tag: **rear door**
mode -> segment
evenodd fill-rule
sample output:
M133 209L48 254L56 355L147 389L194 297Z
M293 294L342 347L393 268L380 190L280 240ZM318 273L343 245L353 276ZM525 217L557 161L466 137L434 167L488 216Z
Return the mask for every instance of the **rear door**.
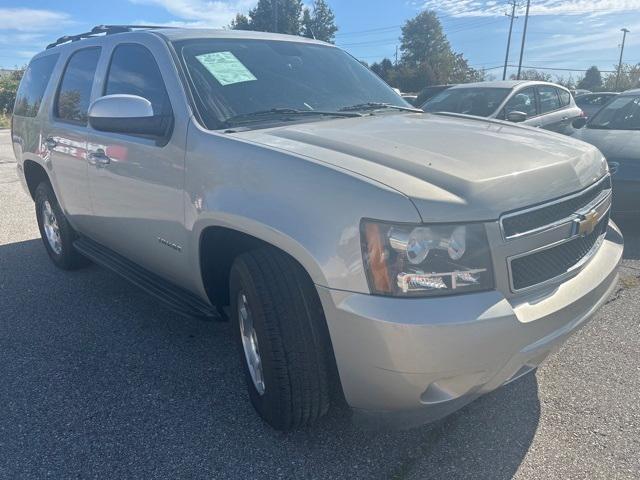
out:
M540 85L535 88L537 88L539 103L539 108L540 114L537 120L536 126L554 131L559 131L563 128L562 125L565 120L563 117L564 114L561 110L560 97L559 99L558 91L555 87L548 85Z
M130 41L113 41L106 49L106 61L100 95L127 94L143 97L150 101L155 114L164 114L173 118L173 128L162 138L131 134L104 132L89 128L89 156L100 160L88 163L93 209L91 236L97 241L152 271L173 280L178 280L186 267L185 252L184 207L183 188L187 115L177 93L178 79L169 54L162 40L139 35L129 37Z
M91 209L87 172L87 112L91 98L95 74L101 51L100 47L95 46L74 50L67 58L48 117L42 128L43 145L48 151L46 160L52 171L58 199L65 213L75 228L84 231Z
M560 133L568 133L570 129L570 124L580 113L578 108L573 104L570 93L564 89L558 88L552 85L540 85L536 86L538 94L540 115L537 119L536 126Z

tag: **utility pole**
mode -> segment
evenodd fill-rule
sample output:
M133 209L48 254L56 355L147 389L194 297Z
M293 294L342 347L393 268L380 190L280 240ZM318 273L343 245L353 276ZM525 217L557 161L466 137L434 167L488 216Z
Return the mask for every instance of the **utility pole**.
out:
M525 18L523 34L519 62L517 76L518 81L520 79L524 50L526 38L527 29L530 7L530 0L527 0L527 4Z
M506 76L508 60L509 56L511 39L514 20L516 18L515 13L516 6L517 4L517 0L512 0L511 2L512 10L511 14L504 14L510 17L510 24L508 38L506 53L503 74L503 80L506 80Z
M274 6L274 32L277 33L278 33L278 0L274 0L273 4Z
M620 56L619 61L615 86L615 90L619 89L618 88L621 72L622 65L623 55L625 45L626 35L631 31L626 28L622 28L621 30L623 33L623 38L621 46Z

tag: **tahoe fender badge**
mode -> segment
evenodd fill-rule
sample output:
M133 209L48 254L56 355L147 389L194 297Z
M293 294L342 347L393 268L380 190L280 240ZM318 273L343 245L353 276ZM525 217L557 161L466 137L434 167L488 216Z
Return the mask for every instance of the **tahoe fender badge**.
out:
M157 237L158 242L161 244L173 249L174 250L178 252L182 252L182 248L180 245L170 242L167 240L163 238L159 237Z

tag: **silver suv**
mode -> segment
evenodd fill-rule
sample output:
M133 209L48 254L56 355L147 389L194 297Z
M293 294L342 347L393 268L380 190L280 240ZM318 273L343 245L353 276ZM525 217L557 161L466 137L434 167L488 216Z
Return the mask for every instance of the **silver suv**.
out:
M570 135L573 131L571 125L574 120L584 115L581 109L577 105L569 90L559 85L541 81L507 80L456 85L442 92L425 102L421 108L428 112L450 112L499 119L545 129Z
M187 316L221 318L230 312L252 404L269 425L284 430L306 425L324 415L331 404L345 400L360 418L411 426L442 417L478 397L533 370L603 304L615 286L623 247L621 233L609 219L611 183L604 157L594 146L563 136L496 120L429 114L414 109L360 63L336 47L309 39L253 32L101 26L85 34L60 39L31 61L20 87L13 119L12 138L20 176L33 200L45 248L56 266L74 270L90 260L112 269Z

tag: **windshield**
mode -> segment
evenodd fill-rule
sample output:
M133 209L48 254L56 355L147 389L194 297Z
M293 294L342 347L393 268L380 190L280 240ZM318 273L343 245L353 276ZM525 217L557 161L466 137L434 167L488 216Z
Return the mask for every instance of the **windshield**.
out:
M640 130L640 96L619 96L603 107L592 119L588 124L588 128L599 129L622 130Z
M497 88L473 87L471 88L453 88L443 91L426 102L423 106L423 110L430 112L448 112L465 114L477 116L486 117L494 113L512 90L505 88Z
M277 117L290 121L292 114L305 112L295 116L295 121L307 121L331 118L330 113L344 111L373 111L372 104L394 111L388 106L411 107L402 98L374 74L347 53L335 47L297 42L243 39L199 39L174 43L186 68L199 112L207 128L216 129L226 127L241 118L244 126L248 123L248 118L255 122L273 121Z

